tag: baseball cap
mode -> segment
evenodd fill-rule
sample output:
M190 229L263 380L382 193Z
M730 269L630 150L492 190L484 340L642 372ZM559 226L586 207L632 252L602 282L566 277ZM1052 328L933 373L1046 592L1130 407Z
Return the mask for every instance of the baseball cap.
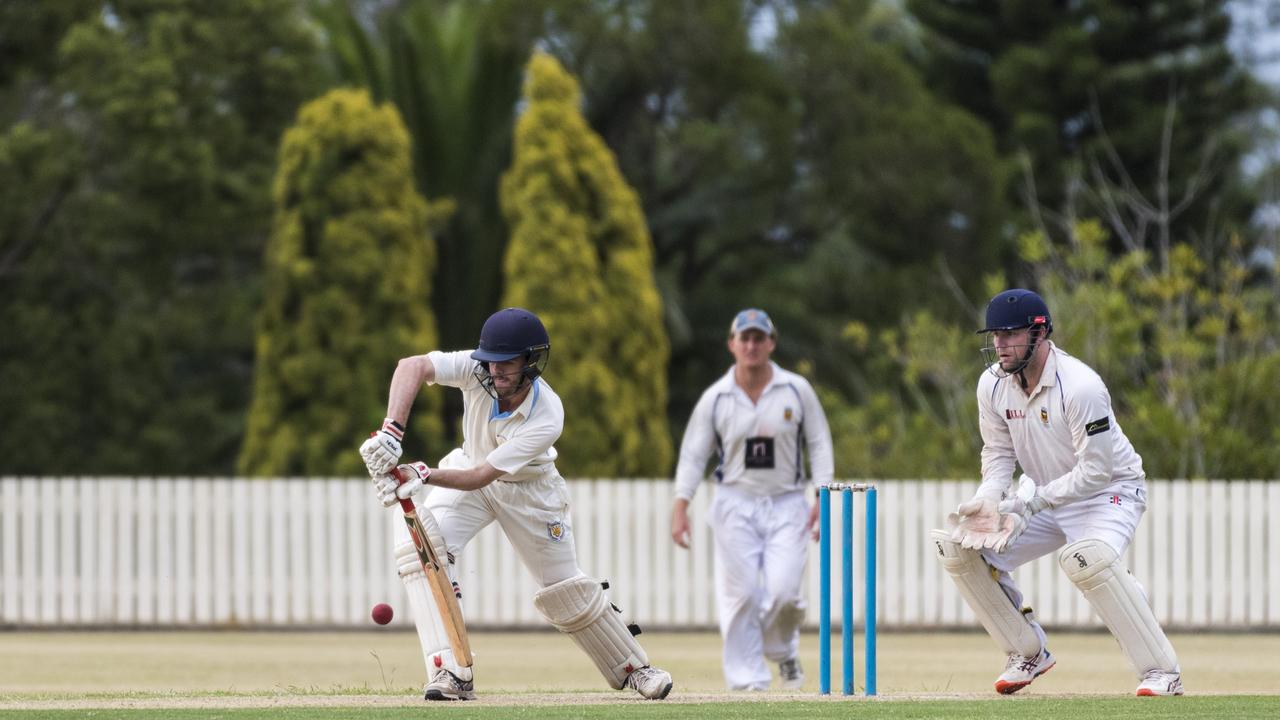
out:
M776 337L776 330L767 313L760 309L750 308L741 311L734 317L730 329L730 335L735 336L742 332L752 329L759 330L772 337Z

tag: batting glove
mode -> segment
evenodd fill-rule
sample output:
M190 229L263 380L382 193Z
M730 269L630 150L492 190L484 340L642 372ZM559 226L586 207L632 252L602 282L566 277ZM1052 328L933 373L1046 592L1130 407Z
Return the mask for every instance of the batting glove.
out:
M391 507L397 504L398 500L396 492L399 482L389 474L387 475L372 476L372 480L375 485L375 492L380 502L386 507Z
M423 461L399 465L396 469L400 483L394 494L400 499L406 499L429 482L431 470Z
M379 430L371 434L370 438L361 445L360 452L369 473L374 478L388 474L391 469L395 467L402 453L401 443L404 432L404 427L391 418L386 418Z

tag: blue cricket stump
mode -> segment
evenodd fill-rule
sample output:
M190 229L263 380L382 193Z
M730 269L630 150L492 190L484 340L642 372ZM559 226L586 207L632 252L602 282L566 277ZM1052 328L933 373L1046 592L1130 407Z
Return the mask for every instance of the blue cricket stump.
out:
M865 618L864 641L865 695L876 695L876 544L877 492L874 485L866 483L843 484L833 483L819 490L820 540L820 613L819 646L820 657L819 680L821 694L830 694L831 659L830 654L831 626L831 518L830 495L833 491L841 493L842 587L842 641L843 695L854 695L853 675L854 667L853 636L853 496L855 492L865 493L865 573L864 596Z

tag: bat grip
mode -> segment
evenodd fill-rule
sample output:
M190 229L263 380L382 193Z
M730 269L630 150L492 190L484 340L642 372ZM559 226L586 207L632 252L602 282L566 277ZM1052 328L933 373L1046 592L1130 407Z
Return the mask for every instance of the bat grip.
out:
M405 513L416 513L416 508L411 498L400 498L398 500L402 509ZM399 468L393 468L389 474L396 480L399 485L403 485L406 481L402 473Z

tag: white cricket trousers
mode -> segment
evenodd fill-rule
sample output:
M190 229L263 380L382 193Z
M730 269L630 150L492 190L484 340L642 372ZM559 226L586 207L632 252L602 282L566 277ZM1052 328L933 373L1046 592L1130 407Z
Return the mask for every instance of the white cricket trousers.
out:
M772 677L766 661L780 662L797 656L799 646L799 622L785 622L785 616L804 609L801 587L806 562L808 535L806 528L809 508L802 489L773 496L754 496L721 484L717 488L707 519L715 540L715 584L720 629L723 640L723 666L726 683L730 690L766 690ZM782 615L784 628L777 621Z
M981 552L985 561L998 572L997 580L1015 608L1023 609L1023 595L1010 574L1017 567L1079 540L1094 539L1104 541L1122 558L1131 543L1146 506L1145 485L1140 482L1115 483L1096 495L1064 506L1039 512L1031 518L1025 531L1001 554L987 549ZM1041 640L1042 650L1045 643L1045 632L1033 616L1027 616Z
M433 512L449 551L460 558L465 547L478 532L496 520L519 558L541 589L579 574L576 549L566 484L558 473L550 472L538 479L519 482L496 481L479 490L463 491L430 486L423 504ZM468 592L468 581L463 578L456 578L463 593Z

